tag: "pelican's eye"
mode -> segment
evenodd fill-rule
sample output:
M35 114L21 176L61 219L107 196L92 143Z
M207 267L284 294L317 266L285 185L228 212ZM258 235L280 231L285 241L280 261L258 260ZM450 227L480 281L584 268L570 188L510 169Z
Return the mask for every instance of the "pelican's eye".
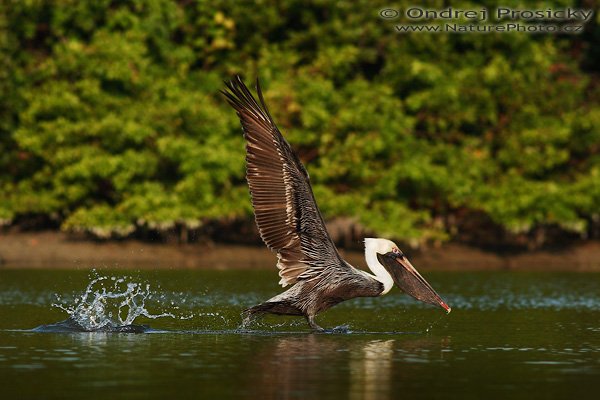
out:
M400 251L397 247L393 247L392 250L392 252L396 255L400 257L403 257L404 256L401 250Z

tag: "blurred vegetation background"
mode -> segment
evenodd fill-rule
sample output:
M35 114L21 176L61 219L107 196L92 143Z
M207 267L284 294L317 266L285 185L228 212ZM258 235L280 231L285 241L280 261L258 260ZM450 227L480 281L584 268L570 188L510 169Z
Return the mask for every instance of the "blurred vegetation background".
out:
M398 34L393 26L402 20L380 19L379 10L390 5L388 1L265 1L186 0L4 1L0 6L0 223L7 227L52 227L102 238L176 236L184 241L220 235L224 231L242 232L254 223L244 176L244 144L238 120L219 93L224 80L240 73L249 84L259 75L271 113L310 171L316 198L326 218L348 217L359 230L416 244L453 240L485 245L538 246L600 236L600 34L597 12L581 34ZM595 8L595 1L505 1L499 4L524 9ZM495 10L498 1L451 2L454 8ZM441 9L450 5L443 1L423 1L420 5ZM401 10L415 1L394 1L393 7Z

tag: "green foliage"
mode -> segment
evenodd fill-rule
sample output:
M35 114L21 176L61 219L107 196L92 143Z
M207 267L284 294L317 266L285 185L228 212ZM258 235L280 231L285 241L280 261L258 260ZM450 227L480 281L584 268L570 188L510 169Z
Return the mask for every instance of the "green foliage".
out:
M598 52L598 20L588 24L585 35L475 34L396 34L393 21L378 18L378 10L387 6L386 2L265 1L256 6L247 2L146 0L81 2L72 0L52 1L8 1L0 9L0 225L22 216L42 214L59 221L66 230L87 231L101 237L129 234L137 229L167 230L179 225L194 229L205 221L251 217L251 209L244 179L244 147L237 118L218 93L224 80L239 72L249 81L260 74L267 102L279 126L308 166L319 203L327 217L350 216L378 234L415 241L450 238L456 232L452 222L469 213L482 213L500 227L516 233L550 225L585 234L600 217L600 114L598 86L589 59ZM496 7L495 1L452 4L457 8ZM554 1L555 8L575 6L571 1ZM403 8L412 2L401 1L393 6ZM500 4L517 7L522 3L508 1ZM431 8L443 8L442 2L433 1Z

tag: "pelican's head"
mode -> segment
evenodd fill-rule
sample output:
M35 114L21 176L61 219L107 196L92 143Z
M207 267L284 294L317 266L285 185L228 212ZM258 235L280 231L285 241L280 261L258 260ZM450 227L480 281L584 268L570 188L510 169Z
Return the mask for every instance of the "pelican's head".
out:
M396 244L390 240L378 238L365 238L365 253L368 265L375 274L379 277L386 273L396 285L407 294L420 301L431 304L440 306L449 313L451 309L412 265Z

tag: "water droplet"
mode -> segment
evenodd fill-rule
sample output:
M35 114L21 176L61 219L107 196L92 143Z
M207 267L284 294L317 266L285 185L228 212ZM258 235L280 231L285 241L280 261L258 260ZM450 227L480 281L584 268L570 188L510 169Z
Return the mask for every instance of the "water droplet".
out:
M150 283L133 281L131 277L100 276L94 269L90 275L90 280L84 292L69 303L59 295L56 295L57 303L51 305L66 312L85 329L91 331L109 327L114 327L133 324L136 318L142 316L153 319L165 317L176 319L187 319L192 318L194 314L186 315L176 315L168 310L162 310L156 314L146 308L146 301L154 297ZM171 300L170 305L173 310L179 310L178 302ZM160 293L159 298L164 299L165 295Z

